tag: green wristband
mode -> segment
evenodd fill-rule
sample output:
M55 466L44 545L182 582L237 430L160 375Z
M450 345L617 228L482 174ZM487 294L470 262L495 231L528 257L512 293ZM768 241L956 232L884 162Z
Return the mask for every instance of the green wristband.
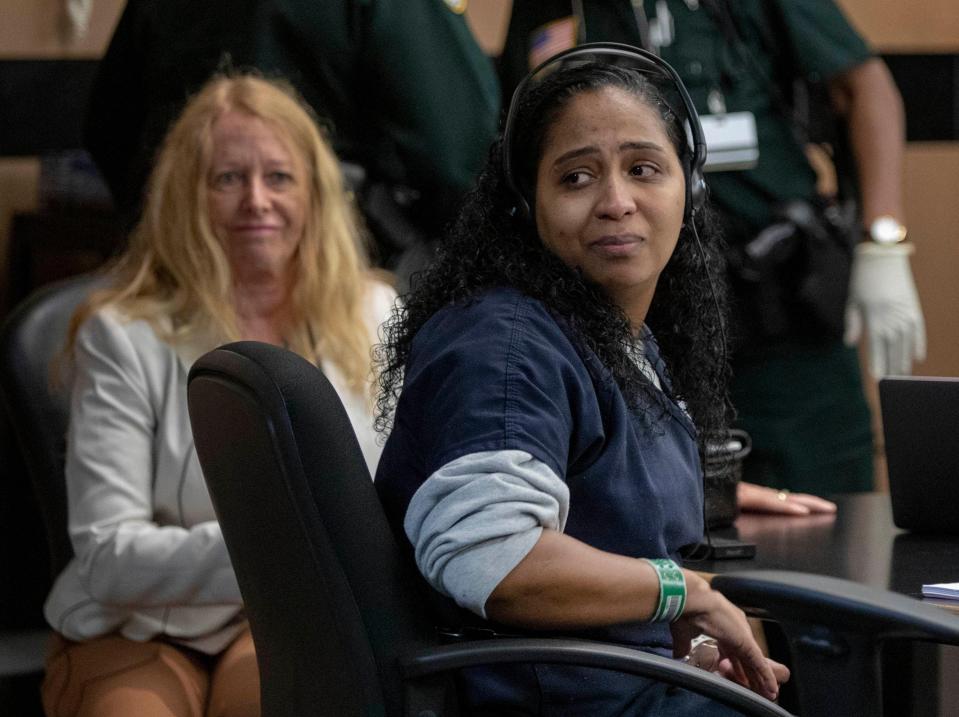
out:
M681 616L685 607L686 595L686 588L685 577L679 566L672 559L643 559L653 567L657 574L659 582L659 602L650 622L673 622Z

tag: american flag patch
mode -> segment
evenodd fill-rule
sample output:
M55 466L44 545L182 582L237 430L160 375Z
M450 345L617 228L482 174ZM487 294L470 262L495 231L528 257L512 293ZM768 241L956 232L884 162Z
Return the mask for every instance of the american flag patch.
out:
M578 30L576 17L570 16L552 21L539 27L532 33L528 58L529 68L533 69L561 51L574 47L577 43Z

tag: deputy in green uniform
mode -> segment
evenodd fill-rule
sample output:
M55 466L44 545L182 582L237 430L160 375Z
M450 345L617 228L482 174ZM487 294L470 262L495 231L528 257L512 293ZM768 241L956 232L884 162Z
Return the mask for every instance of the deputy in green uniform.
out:
M679 72L707 126L726 128L726 135L707 133L707 144L720 163L706 169L711 201L720 213L733 258L748 256L742 249L772 224L782 226L790 200L807 200L806 207L823 205L817 194L817 176L805 153L803 121L793 117L790 96L794 77L826 83L836 112L844 117L860 193L859 217L865 229L843 248L841 242L790 238L791 257L806 256L799 270L813 277L805 284L751 284L732 272L735 304L733 400L739 413L738 423L752 435L754 446L744 477L752 482L820 494L873 489L873 454L869 412L865 401L855 344L865 322L869 338L869 364L874 375L910 372L912 360L925 354L924 326L908 262L910 246L900 242L904 237L901 184L904 125L901 99L884 64L875 56L831 0L632 0L514 0L512 17L499 71L506 96L530 67L572 43L587 41L622 42L655 50ZM732 125L737 126L731 152L722 152ZM801 293L812 309L794 313ZM781 235L766 233L766 246ZM851 259L851 277L841 270ZM781 299L789 311L775 311Z
M86 142L121 208L130 214L139 204L152 157L170 119L177 115L187 96L225 63L236 68L254 67L268 75L288 78L331 130L338 156L365 169L367 184L384 186L383 200L410 206L412 224L425 235L435 235L483 162L498 120L499 92L493 65L477 44L464 18L465 0L128 0L99 70L87 120Z

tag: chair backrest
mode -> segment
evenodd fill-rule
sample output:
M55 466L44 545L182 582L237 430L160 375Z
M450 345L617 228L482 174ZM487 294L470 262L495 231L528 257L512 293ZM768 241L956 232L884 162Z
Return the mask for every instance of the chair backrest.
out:
M425 586L410 558L400 548L385 517L348 418L332 385L314 365L287 350L254 342L239 342L216 349L197 360L189 376L189 407L197 451L246 604L261 674L261 699L264 715L402 715L403 688L397 657L437 642Z
M56 384L51 370L53 361L63 348L69 322L77 307L103 279L98 275L84 275L40 288L13 310L0 331L0 392L30 477L45 526L52 573L57 576L73 556L67 530L67 509L64 473L65 441L69 415L69 386Z

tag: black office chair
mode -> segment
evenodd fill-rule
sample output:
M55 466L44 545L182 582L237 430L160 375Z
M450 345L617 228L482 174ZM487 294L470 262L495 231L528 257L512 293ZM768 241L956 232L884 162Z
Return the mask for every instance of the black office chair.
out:
M197 451L246 604L261 674L263 714L267 717L322 715L457 715L450 671L470 665L528 661L582 664L646 676L707 695L748 715L789 715L784 709L724 679L673 660L607 644L561 639L494 639L442 644L425 582L395 540L378 499L350 423L334 389L320 371L298 355L264 344L240 341L203 355L189 373L189 405Z
M0 395L7 419L3 424L9 426L17 439L10 442L10 448L19 450L19 460L5 465L4 480L30 482L32 489L18 488L24 496L32 493L35 500L20 506L21 515L32 516L38 507L46 536L45 546L22 546L21 550L33 548L49 553L50 581L37 592L44 592L73 555L67 532L66 491L63 472L66 431L69 411L67 389L56 385L51 379L51 362L62 349L70 316L100 279L92 275L86 275L42 287L14 309L0 329ZM0 636L0 695L24 692L17 685L26 683L32 691L41 674L49 629L38 626L4 631ZM18 576L4 574L4 580L17 580ZM10 469L12 465L22 466L26 472Z
M56 381L52 373L52 364L63 348L69 322L76 309L103 280L100 275L88 274L42 287L13 310L0 331L0 392L30 476L45 525L52 576L58 575L73 556L67 529L66 488L64 478L65 441L69 415L69 387Z

